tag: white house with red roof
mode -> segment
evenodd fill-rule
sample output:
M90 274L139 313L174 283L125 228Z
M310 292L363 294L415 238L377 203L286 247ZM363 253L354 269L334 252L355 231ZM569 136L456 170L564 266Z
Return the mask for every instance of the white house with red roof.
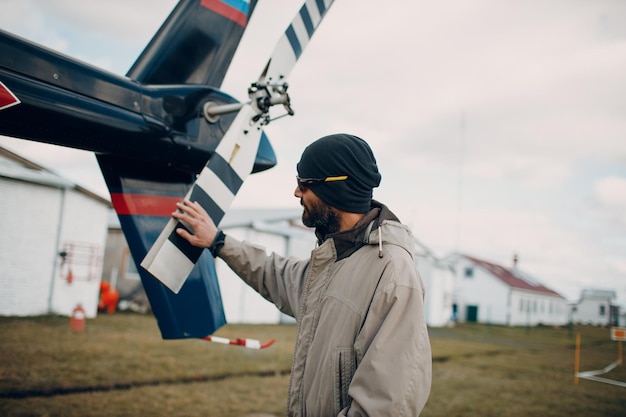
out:
M528 274L520 270L515 259L512 267L506 267L463 254L452 254L445 259L454 270L455 280L453 302L454 314L457 322L476 322L514 326L567 325L569 312L567 300L555 291L547 287Z
M424 312L428 327L443 327L453 324L452 320L454 285L454 271L447 263L436 257L430 249L419 240L415 239L414 259L419 272L425 287Z

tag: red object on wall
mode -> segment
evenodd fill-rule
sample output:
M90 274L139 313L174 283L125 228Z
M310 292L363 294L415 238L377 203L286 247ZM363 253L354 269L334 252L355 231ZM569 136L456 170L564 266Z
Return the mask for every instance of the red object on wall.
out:
M74 309L70 318L70 327L72 331L77 332L84 332L86 325L86 315L84 310L81 304L78 304Z

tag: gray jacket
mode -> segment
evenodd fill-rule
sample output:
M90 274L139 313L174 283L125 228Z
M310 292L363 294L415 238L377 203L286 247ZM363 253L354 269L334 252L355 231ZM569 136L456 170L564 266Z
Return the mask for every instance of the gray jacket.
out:
M431 383L431 351L424 315L424 288L413 258L414 241L409 230L383 205L378 205L351 231L332 235L312 251L310 261L265 254L265 249L227 236L219 256L246 282L283 312L297 319L297 337L292 367L287 410L287 416L319 417L332 416L418 416L429 395Z

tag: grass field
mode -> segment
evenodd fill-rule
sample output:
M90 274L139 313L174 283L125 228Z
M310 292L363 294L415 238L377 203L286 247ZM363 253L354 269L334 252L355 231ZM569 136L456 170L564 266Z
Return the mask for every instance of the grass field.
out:
M249 416L255 414L284 415L286 397L296 326L228 325L218 331L217 335L231 338L246 337L264 340L275 338L277 343L262 351L195 340L162 341L153 316L117 313L88 320L85 333L72 333L67 317L0 318L0 416ZM617 360L617 342L611 341L607 328L577 327L573 329L537 328L515 328L481 325L462 325L454 328L430 329L433 351L433 383L431 395L422 416L504 417L539 416L626 416L626 388L582 379L574 385L574 358L575 334L580 333L582 342L581 371L600 369ZM626 382L626 367L618 367L604 377Z

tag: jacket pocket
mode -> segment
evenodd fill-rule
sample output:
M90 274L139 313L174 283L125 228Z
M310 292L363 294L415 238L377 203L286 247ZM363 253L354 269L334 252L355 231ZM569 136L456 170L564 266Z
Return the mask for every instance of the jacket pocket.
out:
M348 394L349 386L355 371L355 360L354 353L352 348L335 348L333 355L333 365L335 372L334 400L335 410L339 411L349 406L351 402L351 399Z

